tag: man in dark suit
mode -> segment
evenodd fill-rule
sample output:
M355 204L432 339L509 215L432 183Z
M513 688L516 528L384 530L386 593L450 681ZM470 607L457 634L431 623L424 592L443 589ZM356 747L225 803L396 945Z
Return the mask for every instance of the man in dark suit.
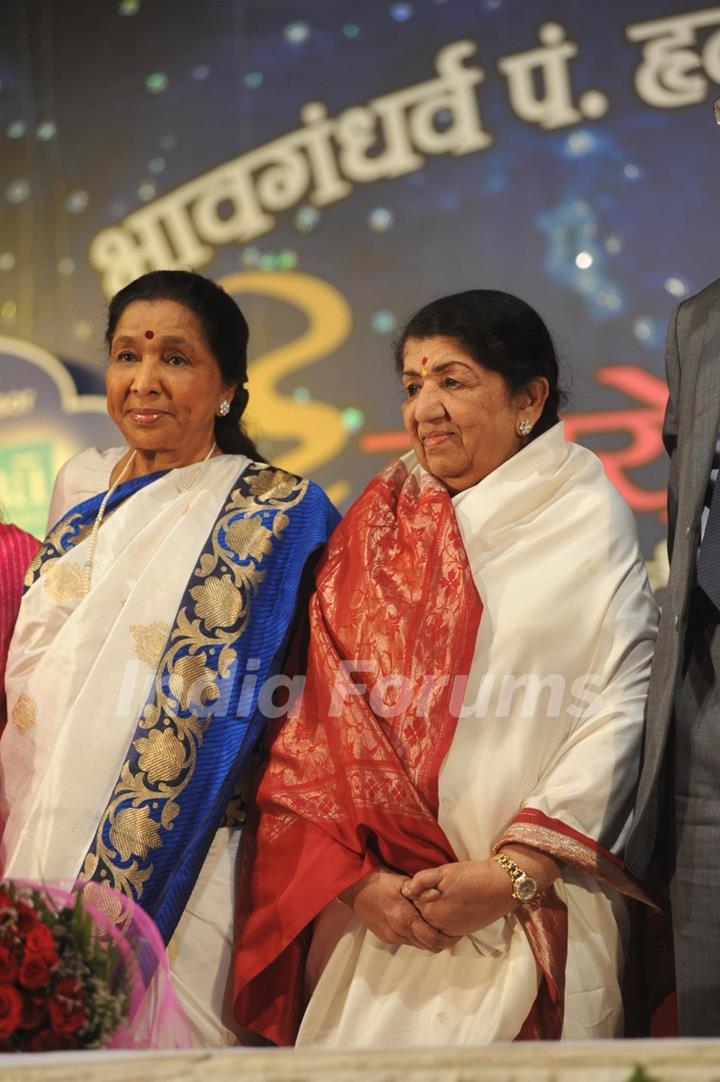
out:
M643 762L632 829L626 850L626 861L636 876L661 875L670 885L678 998L679 1031L682 1036L720 1036L720 484L715 484L720 458L720 280L678 307L669 326L666 347L667 378L670 392L663 434L671 462L668 495L670 577L661 619L649 691Z

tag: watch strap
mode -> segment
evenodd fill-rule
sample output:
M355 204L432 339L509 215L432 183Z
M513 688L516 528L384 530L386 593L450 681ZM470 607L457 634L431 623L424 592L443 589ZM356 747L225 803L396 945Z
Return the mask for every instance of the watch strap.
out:
M539 903L540 893L537 887L536 880L522 869L514 860L504 853L499 852L492 855L494 859L501 865L511 878L512 882L512 894L515 899L523 905L531 909L536 907ZM528 897L523 897L518 891L518 882L522 880L529 880L535 885L535 892Z

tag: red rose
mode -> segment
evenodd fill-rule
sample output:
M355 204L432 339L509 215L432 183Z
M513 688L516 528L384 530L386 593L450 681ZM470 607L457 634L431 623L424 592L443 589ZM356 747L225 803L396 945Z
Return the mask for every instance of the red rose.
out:
M65 977L57 982L52 993L56 995L82 1002L83 997L83 988L81 983L76 977Z
M52 1031L46 1029L34 1036L28 1045L28 1051L41 1052L72 1049L77 1048L77 1042L73 1036L51 1032Z
M23 998L23 1003L21 1024L19 1028L28 1030L32 1029L36 1029L45 1022L47 1013L47 1005L44 997L26 994Z
M34 908L19 900L15 902L15 908L17 915L17 926L19 935L24 939L31 930L35 927L38 922L38 918Z
M82 991L80 983L75 978L67 978L58 982L53 991L53 996L49 1003L50 1026L55 1034L73 1034L86 1023L86 1015L82 1000Z
M19 992L12 986L8 984L0 984L0 1039L4 1039L10 1036L17 1028L21 1019L22 1007L22 998Z
M32 954L43 957L50 964L54 963L58 957L56 943L52 932L48 926L39 922L28 934L25 941L25 958Z
M18 966L10 950L5 946L0 943L0 982L6 982L11 983L16 979Z
M25 957L20 967L18 977L19 982L25 989L36 990L43 988L47 983L51 974L51 965L46 959L39 955L31 955Z

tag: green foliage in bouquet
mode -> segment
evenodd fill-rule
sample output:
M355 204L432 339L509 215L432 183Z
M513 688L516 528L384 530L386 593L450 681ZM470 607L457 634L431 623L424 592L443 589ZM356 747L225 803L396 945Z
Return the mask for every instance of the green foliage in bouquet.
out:
M67 903L57 900L58 893L7 882L0 882L0 1051L43 1051L63 1049L106 1047L126 1019L128 1011L127 963L112 936L102 933L84 906L81 893L67 897Z

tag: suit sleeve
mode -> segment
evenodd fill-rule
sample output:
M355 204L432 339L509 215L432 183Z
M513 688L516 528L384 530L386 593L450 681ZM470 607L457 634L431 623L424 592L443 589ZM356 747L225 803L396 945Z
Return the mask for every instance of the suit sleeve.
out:
M668 517L668 557L672 558L677 511L678 489L678 458L677 453L678 431L678 405L680 389L680 352L678 342L678 319L681 305L675 311L669 323L666 340L665 363L669 394L663 428L663 441L670 460L667 503Z

